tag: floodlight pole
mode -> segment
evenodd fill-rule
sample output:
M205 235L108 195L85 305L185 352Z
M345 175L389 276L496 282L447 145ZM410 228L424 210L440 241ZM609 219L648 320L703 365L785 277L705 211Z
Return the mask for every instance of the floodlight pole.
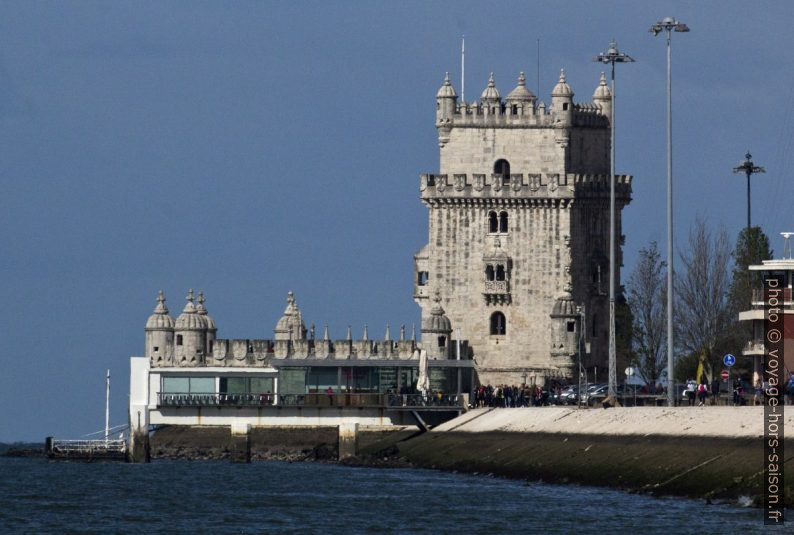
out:
M612 100L610 122L611 139L610 148L610 211L609 258L609 336L608 359L608 396L615 398L617 393L616 354L615 314L615 265L616 261L615 242L616 225L615 220L615 139L616 125L615 120L616 100L615 77L615 63L634 63L634 59L627 55L618 51L614 38L610 44L608 51L595 57L592 61L611 64L611 96Z
M745 160L739 164L739 166L733 168L733 173L745 173L747 180L747 224L748 234L751 227L751 189L750 182L752 174L765 173L765 169L760 166L755 166L752 161L750 152L748 151L745 156Z
M672 177L672 120L671 39L672 32L690 32L687 25L678 21L672 17L666 17L651 27L650 32L655 36L664 31L666 32L667 58L667 102L668 106L667 123L667 221L667 338L667 347L668 361L667 374L668 386L667 391L668 405L672 407L675 401L673 378L674 372L673 333L673 298L674 294L673 243Z

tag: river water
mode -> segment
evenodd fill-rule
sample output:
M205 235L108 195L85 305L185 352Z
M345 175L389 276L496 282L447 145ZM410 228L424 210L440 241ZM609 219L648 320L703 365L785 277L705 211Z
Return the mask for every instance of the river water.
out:
M588 487L519 482L483 476L456 474L425 470L356 468L316 463L259 462L245 465L220 462L157 461L150 464L51 462L41 459L0 458L0 532L34 532L259 533L465 533L469 534L605 532L676 533L732 533L763 528L760 510L724 504L712 505L687 499L659 498Z

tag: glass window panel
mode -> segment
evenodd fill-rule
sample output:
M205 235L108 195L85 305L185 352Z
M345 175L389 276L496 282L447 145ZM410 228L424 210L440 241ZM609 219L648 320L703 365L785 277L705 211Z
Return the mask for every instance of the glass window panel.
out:
M189 393L189 378L185 377L163 377L163 392L174 393Z
M400 381L400 385L401 393L415 393L418 376L418 367L399 367Z
M251 377L250 380L250 388L249 392L254 393L273 393L274 389L274 379L271 377Z
M384 393L390 391L395 393L398 392L397 381L397 367L382 367L378 369L379 392Z
M279 394L306 394L306 382L307 368L301 367L294 367L292 368L281 368L279 372Z
M338 384L337 367L313 367L309 369L307 380L308 392L326 392L330 386L336 392L338 389Z
M190 393L215 393L215 377L195 377L190 379Z
M221 393L247 393L248 391L247 378L241 377L229 377L221 379Z
M457 370L453 368L431 368L429 368L430 389L436 391L440 391L444 393L454 393L457 380Z

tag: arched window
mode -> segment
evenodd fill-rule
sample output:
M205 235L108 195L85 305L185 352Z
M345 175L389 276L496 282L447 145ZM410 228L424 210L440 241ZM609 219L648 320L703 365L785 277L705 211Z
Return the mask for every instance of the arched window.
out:
M504 265L500 264L496 266L495 280L500 281L504 281L505 279L505 269Z
M486 280L489 281L494 281L495 279L495 274L493 266L489 264L489 265L486 266L485 274L486 272Z
M499 233L508 233L508 215L506 211L502 211L499 215Z
M505 185L509 184L510 174L510 165L508 161L504 159L500 159L495 162L494 167L494 174L502 176L502 184Z
M488 215L489 225L489 232L494 233L498 232L498 217L495 211L490 211Z
M490 318L490 335L506 335L506 320L504 314L500 312L494 312Z

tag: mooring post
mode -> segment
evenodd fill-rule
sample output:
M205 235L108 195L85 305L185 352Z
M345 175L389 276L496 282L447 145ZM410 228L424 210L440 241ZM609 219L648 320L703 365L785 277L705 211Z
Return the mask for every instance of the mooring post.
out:
M247 423L239 423L235 422L231 424L231 443L232 441L231 458L232 462L247 463L251 463L250 440L250 431L251 425Z
M343 423L339 425L338 432L338 459L341 460L345 458L354 457L357 453L357 439L358 423Z

